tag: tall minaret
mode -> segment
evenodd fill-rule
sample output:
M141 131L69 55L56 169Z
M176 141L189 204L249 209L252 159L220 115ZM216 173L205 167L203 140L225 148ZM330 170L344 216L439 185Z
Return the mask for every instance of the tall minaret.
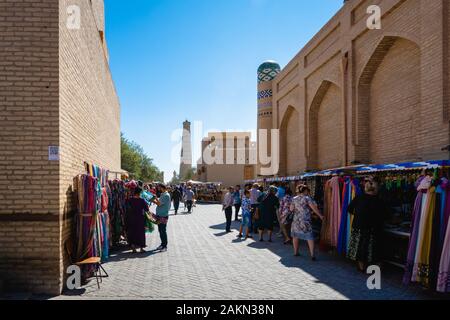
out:
M181 150L180 173L180 179L184 179L187 173L191 170L192 170L192 159L191 136L191 124L190 122L186 120L183 124L182 148Z
M272 121L273 107L273 80L281 71L280 65L274 61L265 61L258 69L258 93L257 97L258 109L258 118L257 125L258 131L257 135L258 143L258 149L261 145L261 141L259 141L259 130L264 129L268 130L268 142L267 140L268 155L271 155L271 140L270 131L273 125ZM259 156L259 151L258 154L258 159L257 174L261 175L261 168Z

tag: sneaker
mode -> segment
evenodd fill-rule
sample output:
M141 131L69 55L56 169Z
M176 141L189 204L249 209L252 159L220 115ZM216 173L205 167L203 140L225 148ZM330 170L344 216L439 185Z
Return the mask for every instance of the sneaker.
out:
M241 234L237 235L237 238L242 238L243 236L244 235Z
M164 246L161 245L155 250L159 251L164 249Z
M166 247L161 247L163 248L159 251L164 252L165 252L169 249Z

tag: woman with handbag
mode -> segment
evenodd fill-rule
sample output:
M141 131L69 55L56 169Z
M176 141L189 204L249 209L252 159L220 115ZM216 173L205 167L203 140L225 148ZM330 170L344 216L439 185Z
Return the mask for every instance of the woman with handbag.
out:
M280 222L280 228L283 234L285 239L284 244L288 244L292 243L292 239L289 235L290 226L292 222L293 216L293 212L292 212L290 207L292 202L293 197L292 196L292 192L290 188L286 188L285 195L282 199L280 203L280 211L279 209L280 214L279 218Z

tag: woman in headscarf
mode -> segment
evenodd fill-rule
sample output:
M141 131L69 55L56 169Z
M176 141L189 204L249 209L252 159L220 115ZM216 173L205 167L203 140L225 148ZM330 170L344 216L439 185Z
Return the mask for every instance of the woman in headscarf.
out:
M277 218L276 213L279 206L279 200L276 196L277 188L271 185L268 192L265 192L259 197L258 202L259 202L258 213L257 212L258 218L256 224L258 228L261 243L263 240L264 242L263 235L267 229L269 236L269 242L272 242L272 235L274 222Z
M128 200L128 208L126 217L127 235L128 244L130 245L133 253L136 253L136 248L140 248L140 252L145 252L144 248L146 247L145 226L145 214L149 211L149 207L146 201L141 198L141 194L142 190L139 186L132 190L134 196Z
M323 221L324 217L320 212L314 200L309 196L310 190L307 185L299 185L297 188L298 195L292 200L291 209L294 213L291 229L291 234L293 238L294 252L294 256L299 256L299 240L306 240L309 247L311 258L314 262L316 260L315 253L315 247L312 223L312 215L313 213L320 217Z
M348 212L354 216L348 254L348 258L357 262L359 271L364 272L367 266L374 264L379 262L379 243L383 228L384 222L388 209L384 202L378 196L378 184L372 180L367 180L365 184L365 193L354 198L348 208Z

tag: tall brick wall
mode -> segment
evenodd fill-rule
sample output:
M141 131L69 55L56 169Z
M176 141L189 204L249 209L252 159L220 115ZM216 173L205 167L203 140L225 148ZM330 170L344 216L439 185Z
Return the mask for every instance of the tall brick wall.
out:
M286 151L293 150L297 149L300 146L296 145L299 143L298 137L299 125L300 124L298 111L293 110L289 117L288 122L286 126ZM293 152L286 152L286 175L294 175L298 172L299 168L299 153Z
M73 177L84 171L84 161L93 163L114 171L120 171L120 108L108 64L106 47L101 33L104 29L103 0L82 0L76 1L52 0L18 1L0 0L0 128L0 231L0 278L5 281L6 290L56 294L60 293L63 287L64 271L68 262L64 250L64 242L71 234L73 223L72 214L75 208L72 189ZM81 29L69 30L66 26L68 5L78 5L81 10ZM60 161L48 161L48 146L60 146Z
M103 1L98 0L94 1L84 0L60 0L59 41L59 52L60 70L59 74L60 88L60 110L59 114L60 128L59 132L61 148L60 175L60 212L62 216L61 229L61 248L70 234L72 214L76 207L72 193L73 189L73 178L84 171L84 162L92 163L116 172L120 171L121 166L120 153L120 106L111 75L101 32L104 28ZM81 14L81 25L79 30L67 29L66 24L67 17L66 8L70 5L79 5ZM62 272L67 264L65 252L61 251L61 260Z
M319 168L335 168L343 165L342 160L342 155L341 151L343 147L343 142L341 136L342 124L341 103L340 105L341 95L340 88L331 83L320 105L317 122L312 125L317 125L317 140L314 142L317 143L317 163Z
M447 0L428 1L424 0L349 0L336 14L287 65L273 81L273 118L272 128L280 128L283 133L283 122L289 111L289 106L294 106L301 116L297 133L298 141L292 144L299 147L282 152L281 164L286 163L286 156L298 158L299 172L308 169L324 169L338 164L347 165L357 162L368 163L402 161L416 161L448 158L448 152L440 150L450 143L449 119L450 110L449 60L450 6ZM369 16L366 12L367 5L378 4L382 11L382 30L369 30L365 24ZM332 99L322 98L328 83L336 84ZM286 170L281 166L280 174L284 174ZM280 142L281 147L285 143L283 136ZM323 112L318 119L317 110Z
M59 99L58 62L58 0L14 1L0 0L0 179L0 276L5 282L5 290L33 290L56 293L59 284L56 276L59 272L59 163L48 161L48 146L59 146L59 128L58 103Z
M416 133L420 124L418 115L420 108L420 93L417 89L420 85L420 49L413 43L402 39L395 42L379 66L371 82L369 113L370 161L376 163L385 163L401 159L405 161L416 160L417 141ZM395 135L391 134L395 129Z

